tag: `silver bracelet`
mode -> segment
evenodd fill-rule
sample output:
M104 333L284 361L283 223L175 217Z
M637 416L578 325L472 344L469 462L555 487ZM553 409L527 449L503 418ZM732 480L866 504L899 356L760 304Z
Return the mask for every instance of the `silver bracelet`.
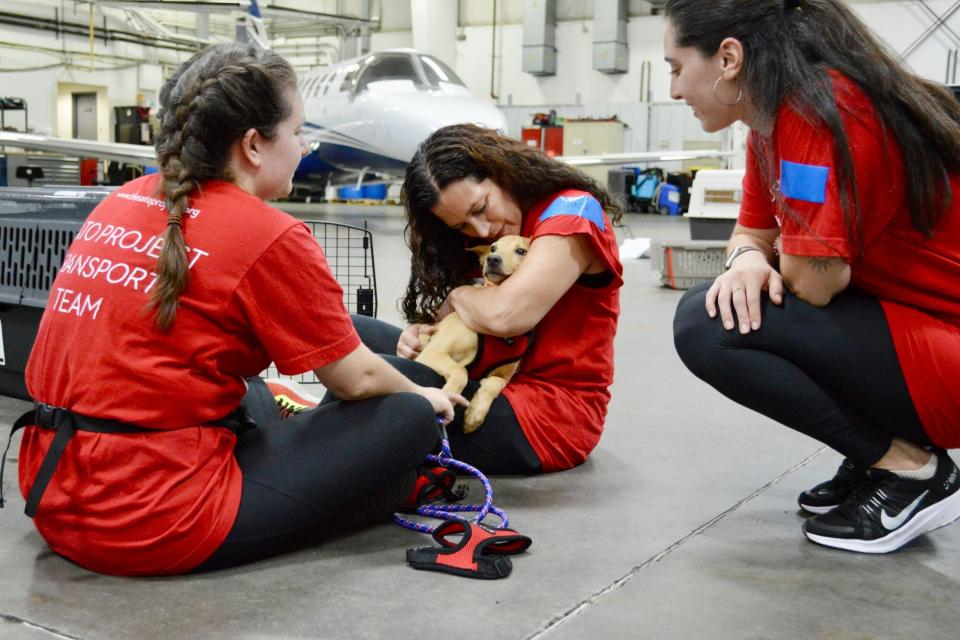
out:
M732 266L734 260L742 254L749 251L758 251L762 253L761 249L755 246L749 245L741 245L734 249L724 263L724 270L729 270Z

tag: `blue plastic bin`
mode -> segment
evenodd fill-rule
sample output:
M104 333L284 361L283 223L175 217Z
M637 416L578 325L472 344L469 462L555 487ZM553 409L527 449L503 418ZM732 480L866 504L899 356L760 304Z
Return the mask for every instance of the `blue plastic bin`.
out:
M677 186L667 183L662 183L659 188L659 195L657 199L657 208L662 215L678 215L681 213L680 192Z
M353 187L341 187L338 191L338 197L343 200L356 199L363 198L364 197L362 188L358 189Z
M372 184L362 186L362 197L367 199L380 200L386 199L388 186L385 184Z

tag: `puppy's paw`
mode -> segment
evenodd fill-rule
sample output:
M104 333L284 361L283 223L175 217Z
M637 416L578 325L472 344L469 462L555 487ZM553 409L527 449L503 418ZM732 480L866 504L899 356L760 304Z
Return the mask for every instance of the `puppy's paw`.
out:
M473 403L471 403L465 412L464 419L464 433L468 434L477 430L482 424L486 417L488 409L487 407L480 408Z

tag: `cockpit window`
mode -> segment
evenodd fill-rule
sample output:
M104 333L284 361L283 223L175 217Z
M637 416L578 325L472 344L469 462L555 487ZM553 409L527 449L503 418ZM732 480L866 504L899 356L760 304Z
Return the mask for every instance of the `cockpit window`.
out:
M360 65L355 63L346 68L344 77L339 90L342 92L347 91L351 91L353 87ZM341 69L338 74L344 72Z
M362 91L369 83L386 80L409 80L419 85L421 81L414 67L410 56L405 54L394 54L377 56L365 66L358 80L357 91Z
M453 70L439 59L429 55L420 55L421 62L429 83L432 85L437 85L441 83L450 83L462 86L465 86L461 79L453 72Z

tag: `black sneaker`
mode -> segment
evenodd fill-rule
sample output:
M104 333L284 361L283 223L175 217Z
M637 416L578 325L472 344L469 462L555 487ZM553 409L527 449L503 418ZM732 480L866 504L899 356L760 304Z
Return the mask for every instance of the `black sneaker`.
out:
M826 513L840 504L867 480L866 471L856 466L848 459L844 459L833 478L801 493L798 498L798 504L805 511L816 514Z
M903 478L886 470L870 469L867 473L870 482L864 483L840 505L827 513L813 516L804 523L803 530L809 540L825 546L866 553L886 553L898 549L908 542L921 535L947 525L960 517L960 471L945 452L937 451L937 469L933 478L920 481Z

